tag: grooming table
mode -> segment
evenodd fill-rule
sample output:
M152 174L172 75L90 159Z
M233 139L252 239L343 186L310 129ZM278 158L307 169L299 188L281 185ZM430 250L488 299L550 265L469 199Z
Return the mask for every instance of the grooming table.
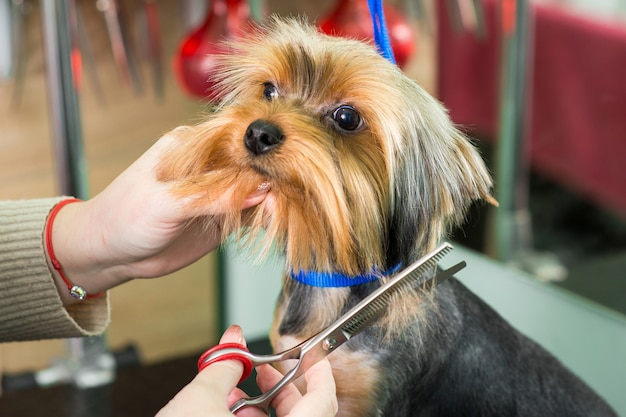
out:
M612 405L619 415L626 416L626 317L577 295L550 284L540 282L523 272L506 267L476 252L455 245L455 249L443 258L441 266L448 267L461 260L467 261L467 267L457 274L457 278L496 310L515 327L552 353Z
M534 71L532 81L530 116L531 120L529 139L531 143L530 158L533 168L565 187L573 190L607 209L626 216L626 79L623 72L626 67L626 23L604 22L573 14L555 6L536 5L531 2L534 15ZM497 137L500 47L496 0L484 0L488 36L483 41L470 32L455 32L451 24L445 0L438 2L439 99L449 108L452 119L478 138L493 141Z

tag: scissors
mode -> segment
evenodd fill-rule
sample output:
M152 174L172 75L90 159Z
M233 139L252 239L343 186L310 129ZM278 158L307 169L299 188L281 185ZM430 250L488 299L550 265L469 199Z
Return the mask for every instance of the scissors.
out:
M220 344L208 350L199 358L198 365L199 371L213 363L225 360L239 360L244 366L244 371L240 382L246 379L257 366L289 360L297 360L295 366L289 370L279 382L263 394L255 397L240 399L231 406L230 411L234 413L246 407L256 406L266 413L269 412L271 401L284 387L306 372L310 367L324 358L353 337L372 324L384 314L391 296L399 291L411 290L429 283L436 285L444 281L465 267L466 263L462 261L446 270L439 270L433 274L429 273L441 258L453 248L449 243L444 243L398 273L386 283L370 294L327 328L296 346L280 353L269 355L257 355L248 351L245 346L235 343Z

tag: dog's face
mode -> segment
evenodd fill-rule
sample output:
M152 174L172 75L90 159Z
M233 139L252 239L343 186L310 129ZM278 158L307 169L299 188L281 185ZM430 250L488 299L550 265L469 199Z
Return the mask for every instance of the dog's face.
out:
M395 66L385 60L369 45L356 41L326 36L300 21L274 19L271 23L229 46L228 54L220 58L219 87L220 102L208 119L182 135L183 143L162 164L160 174L162 180L177 182L177 192L183 195L202 193L196 204L214 200L228 189L233 189L230 213L217 221L226 234L242 229L254 235L263 228L266 242L274 242L285 252L288 268L356 274L389 268L401 262L408 263L430 250L444 235L448 226L461 220L470 201L482 198L494 202L489 193L491 181L479 156L463 135L452 126L443 108ZM239 208L244 198L266 181L272 188L265 202L241 214Z

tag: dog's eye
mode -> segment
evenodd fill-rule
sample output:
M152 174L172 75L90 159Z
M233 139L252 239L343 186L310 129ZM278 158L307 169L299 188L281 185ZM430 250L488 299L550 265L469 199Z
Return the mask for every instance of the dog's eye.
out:
M348 131L353 131L359 128L362 124L362 120L359 114L353 107L347 105L343 105L334 110L333 115L333 119L341 129Z
M273 84L269 83L265 83L264 85L263 96L266 100L271 101L276 98L278 97L278 92L276 88Z

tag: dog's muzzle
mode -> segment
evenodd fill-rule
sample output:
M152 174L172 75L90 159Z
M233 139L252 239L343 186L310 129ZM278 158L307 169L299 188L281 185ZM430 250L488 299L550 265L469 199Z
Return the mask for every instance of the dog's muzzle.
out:
M285 137L280 128L275 124L265 120L256 120L249 125L244 136L244 143L247 149L255 155L260 155L265 154L271 151L281 144L284 141Z

